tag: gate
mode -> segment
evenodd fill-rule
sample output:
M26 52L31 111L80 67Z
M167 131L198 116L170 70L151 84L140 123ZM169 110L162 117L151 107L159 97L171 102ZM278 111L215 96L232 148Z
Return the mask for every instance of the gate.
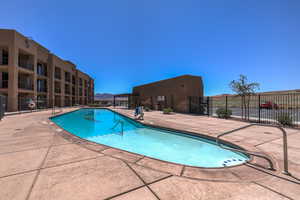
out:
M205 97L189 96L189 113L204 115L210 115L210 99L209 97Z

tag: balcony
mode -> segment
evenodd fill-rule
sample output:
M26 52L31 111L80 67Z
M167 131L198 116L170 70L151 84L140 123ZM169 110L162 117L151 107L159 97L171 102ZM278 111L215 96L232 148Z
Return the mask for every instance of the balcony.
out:
M19 67L33 71L34 69L34 65L25 61L21 61L20 63L19 61Z
M61 93L61 88L57 87L56 89L55 87L55 93Z
M55 82L54 87L54 92L57 93L61 93L61 86L60 82Z
M65 106L71 106L71 101L69 97L65 97L64 107Z
M55 67L55 78L60 80L61 78L61 69L57 67Z
M9 58L8 51L7 47L6 49L1 49L0 47L0 52L2 55L2 59L0 61L0 65L8 65L8 60Z
M22 54L21 52L18 56L18 65L19 67L33 71L34 71L34 67L33 56L26 54Z
M42 80L38 79L37 82L37 92L42 92L46 93L47 91L47 81L46 80Z
M61 78L61 74L60 73L56 73L55 71L55 78L60 80Z
M18 85L18 87L19 89L32 90L34 89L33 83L29 81L25 80L19 80Z
M65 81L67 82L71 82L71 76L69 72L65 72Z
M8 80L4 80L0 81L0 89L4 89L8 88Z
M46 78L47 74L47 68L46 64L38 63L37 66L37 74L41 76L45 76Z
M48 93L47 92L47 87L41 87L39 88L38 86L37 91L38 92Z
M65 94L70 95L71 91L70 93L70 89L69 85L66 84L65 87Z

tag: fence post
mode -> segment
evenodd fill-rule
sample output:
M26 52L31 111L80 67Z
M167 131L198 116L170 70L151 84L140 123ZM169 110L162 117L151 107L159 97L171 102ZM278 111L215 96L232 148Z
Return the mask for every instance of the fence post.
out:
M4 97L0 95L0 120L3 118L4 114Z
M187 97L189 98L189 113L191 113L191 96Z
M258 98L258 112L259 110L258 116L259 120L258 120L260 124L261 122L261 105L260 107L261 103L261 96L259 93Z
M128 95L127 98L127 109L130 109L131 107L131 95Z
M199 96L198 99L198 105L197 114L201 114L201 115L204 114L201 108L203 98L202 100L202 97ZM201 112L202 112L203 113L201 113Z
M210 97L208 95L207 100L207 115L210 116L210 108L209 99Z
M115 109L115 96L113 96L113 106Z
M228 96L226 96L225 99L225 104L226 114L228 110Z

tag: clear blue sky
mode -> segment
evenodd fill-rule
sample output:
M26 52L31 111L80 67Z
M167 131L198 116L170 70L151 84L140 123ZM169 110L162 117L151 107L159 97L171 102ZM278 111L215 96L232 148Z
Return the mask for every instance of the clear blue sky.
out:
M0 27L14 29L34 39L62 58L72 61L77 64L78 68L92 75L95 79L96 84L95 91L117 93L130 92L133 86L157 80L184 74L199 75L203 77L205 85L205 95L211 95L231 92L228 83L240 74L246 74L250 80L261 83L261 91L292 89L300 88L300 0L294 0L166 0L66 0L10 0L1 2Z

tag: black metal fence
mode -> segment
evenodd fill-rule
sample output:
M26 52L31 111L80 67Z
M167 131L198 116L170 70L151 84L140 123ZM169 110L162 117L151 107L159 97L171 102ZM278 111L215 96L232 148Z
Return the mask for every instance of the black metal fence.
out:
M210 115L212 112L212 106L211 108L210 103L211 105L210 100L212 98L208 97L202 97L190 96L189 98L188 96L189 108L189 112L193 114L208 115Z
M300 125L300 94L296 93L291 94L269 95L265 95L259 94L245 97L245 103L243 103L243 98L239 96L230 95L232 96L206 97L202 98L196 97L189 97L189 101L190 113L202 114L210 116L217 116L217 110L221 108L232 112L232 117L237 118L244 120L262 123L277 123L281 120L285 120L290 122L295 125Z
M0 95L0 121L4 116L6 105L6 98L7 97Z
M6 114L22 113L26 112L42 110L48 109L52 109L61 110L60 108L61 108L83 106L85 106L93 103L90 101L83 101L85 100L80 101L80 99L70 98L72 97L66 97L63 99L59 96L53 99L51 98L47 98L43 96L33 97L17 97L19 98L13 100L13 102L17 102L16 103L14 111L9 111L8 106L8 97L6 96L1 96L0 94L1 103L0 101L0 106L3 111ZM15 105L11 105L12 107Z

